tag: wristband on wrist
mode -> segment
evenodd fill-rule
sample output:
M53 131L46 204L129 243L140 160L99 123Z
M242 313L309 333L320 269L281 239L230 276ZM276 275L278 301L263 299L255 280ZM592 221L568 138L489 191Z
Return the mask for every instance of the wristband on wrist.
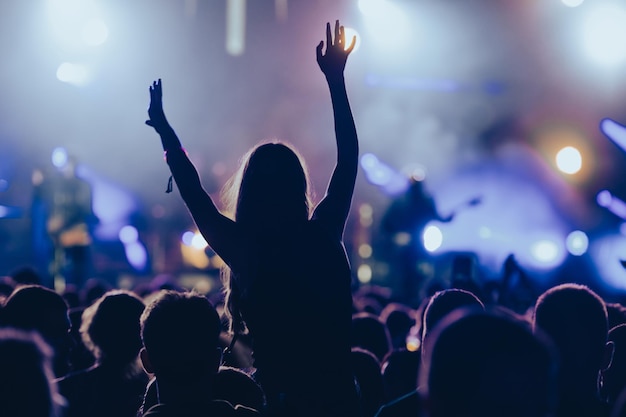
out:
M174 176L170 175L168 180L167 187L165 192L167 193L171 193L173 189L173 177ZM169 150L166 149L164 152L164 160L168 161L167 160L167 155ZM178 149L182 150L186 155L187 153L187 151L181 145Z

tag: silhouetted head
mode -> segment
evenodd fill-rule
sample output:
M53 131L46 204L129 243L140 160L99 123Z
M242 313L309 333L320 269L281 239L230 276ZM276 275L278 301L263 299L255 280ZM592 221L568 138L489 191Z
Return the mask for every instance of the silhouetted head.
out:
M382 311L379 317L386 325L390 334L392 342L392 348L397 349L402 348L406 346L406 338L412 328L415 324L415 311L406 305L398 303L389 303Z
M107 293L84 311L82 316L81 335L86 347L94 354L98 361L114 362L120 364L128 364L136 360L142 345L140 333L140 318L144 309L144 302L131 292L116 290Z
M460 308L475 308L480 310L484 310L484 305L474 294L468 291L459 289L447 289L436 293L430 298L424 310L422 330L422 346L424 345L427 335L435 326L441 320L450 313Z
M15 417L53 417L58 415L59 399L55 384L51 382L54 377L51 367L52 351L37 333L21 331L14 329L6 328L0 330L0 414Z
M275 223L308 220L311 203L310 205L308 178L303 162L294 149L284 143L264 143L254 148L245 156L240 170L235 177L231 180L225 193L225 198L234 214L236 221L252 227L258 224L260 220L266 223Z
M18 285L41 285L42 281L40 276L38 272L31 266L21 266L12 271L9 275Z
M147 371L156 375L158 381L165 380L181 385L191 385L200 380L214 376L217 372L221 356L217 345L221 327L217 312L206 297L193 293L183 293L171 291L163 291L147 306L141 317L141 333L144 347L141 358Z
M567 393L568 401L574 395L582 394L590 397L595 394L598 372L610 364L610 352L607 359L607 342L608 332L607 311L603 300L586 286L575 284L562 284L548 290L538 298L536 302L533 329L540 329L550 337L554 342L562 360L562 383L561 388Z
M551 415L556 405L557 356L548 339L532 333L528 326L509 316L481 311L457 310L444 318L435 328L426 341L426 352L419 379L420 391L424 394L430 417L543 417Z
M601 395L611 406L618 399L620 392L626 388L626 324L622 324L613 328L609 331L608 340L613 343L614 349L611 365L609 368L601 372Z
M351 329L351 343L353 348L356 347L364 349L374 354L379 362L381 361L391 349L391 339L386 325L376 316L370 313L358 313L353 315Z
M381 372L384 385L386 400L391 401L416 390L417 386L417 377L420 365L421 357L421 352L419 349L415 351L410 351L406 349L401 349L393 351L385 357L381 365Z
M373 353L363 349L357 348L352 348L351 353L352 371L357 384L357 388L359 400L363 416L373 416L384 403L384 389L382 376L380 370L380 362Z
M72 343L69 333L70 327L70 322L68 314L68 307L64 299L54 291L40 286L33 285L29 286L18 287L6 301L3 311L4 320L8 326L26 330L36 330L54 350L54 370L57 377L63 376L69 369L68 357Z

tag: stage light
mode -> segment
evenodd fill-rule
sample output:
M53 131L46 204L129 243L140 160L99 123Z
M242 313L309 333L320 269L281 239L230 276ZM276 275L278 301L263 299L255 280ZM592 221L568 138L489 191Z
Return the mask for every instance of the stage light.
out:
M193 239L195 235L194 232L190 231L186 231L182 236L181 240L183 244L187 246L191 246L192 244Z
M377 16L385 12L388 0L359 0L358 3L359 10L366 16Z
M367 284L371 282L372 278L372 270L370 266L366 264L364 264L359 266L357 270L357 277L360 283L365 284Z
M584 232L580 231L573 231L567 236L566 241L566 246L569 253L575 256L580 256L586 253L589 245L589 240L587 236Z
M575 148L571 146L567 146L559 151L556 156L556 162L558 169L567 174L574 174L580 171L582 167L582 157L579 151Z
M52 164L57 168L62 168L67 164L68 160L68 156L67 151L64 147L58 147L53 150L51 157L52 161Z
M623 24L626 20L626 10L622 7L615 3L605 3L590 11L586 19L583 24L583 46L585 51L589 58L599 65L607 67L614 67L623 63L626 59L626 44L623 39L626 39L626 25Z
M618 146L623 150L626 151L626 127L608 118L601 120L600 127L602 132Z
M491 229L485 226L484 226L479 229L479 234L480 238L484 239L488 239L492 237L493 234L492 233Z
M132 226L128 225L121 228L118 236L121 242L125 244L129 244L134 243L138 241L139 235L138 230Z
M227 0L226 15L226 50L230 55L237 56L242 55L245 49L246 10L246 0Z
M107 26L103 20L99 19L92 19L84 24L82 32L82 38L84 43L89 46L97 46L101 45L107 41L109 35L109 31Z
M365 153L361 158L360 163L365 173L366 178L369 182L382 188L385 193L391 196L399 195L407 190L409 186L409 179L403 174L395 170L381 161L374 155L370 153Z
M540 265L551 266L556 264L559 257L559 247L554 241L550 240L541 240L534 243L531 247L531 253L535 261L537 261Z
M602 207L607 207L611 204L612 200L612 196L610 192L607 190L601 190L597 195L596 199L598 204Z
M59 81L78 86L81 86L86 84L88 80L89 76L87 68L84 65L65 62L58 67L56 74L57 78Z
M584 1L585 0L562 0L562 3L567 6L572 8L580 6Z
M626 220L626 202L618 198L613 195L607 190L603 190L598 193L596 198L598 205L607 209L614 214L619 217Z
M368 29L372 34L372 40L384 46L388 49L398 50L405 47L411 37L411 29L413 26L406 13L396 4L387 0L359 0L358 5Z
M359 256L364 259L367 259L371 257L373 253L373 250L370 244L361 244L358 249Z
M208 245L208 244L202 235L198 232L194 234L190 245L197 249L205 249Z
M626 290L626 271L622 265L622 261L626 258L626 237L617 233L595 238L590 248L590 254L598 271L600 278L607 284L615 288L622 290Z
M147 251L141 243L137 242L133 242L125 245L125 251L126 257L130 265L134 267L137 270L144 270L147 264Z
M423 240L424 248L429 252L434 252L442 246L443 240L443 235L441 231L436 225L431 225L426 227L423 233Z
M359 34L355 29L348 27L344 27L345 39L345 48L346 48L351 45L353 37L356 37L355 47L353 49L352 53L356 52L360 47L361 42L361 38Z

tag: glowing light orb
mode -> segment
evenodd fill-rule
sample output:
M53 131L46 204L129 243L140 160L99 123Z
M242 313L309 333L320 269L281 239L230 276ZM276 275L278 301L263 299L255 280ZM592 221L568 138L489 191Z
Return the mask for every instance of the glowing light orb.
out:
M85 85L88 81L89 75L87 68L83 65L66 62L63 62L58 68L56 72L57 79L62 82L79 86Z
M349 27L344 27L345 39L345 43L344 48L345 46L346 50L349 45L350 47L353 37L356 37L355 47L352 51L352 53L356 52L360 47L361 42L361 38L359 33L354 29Z
M366 16L377 16L386 11L388 0L359 0L358 3L359 10Z
M93 46L98 46L104 44L108 38L109 34L109 30L107 26L103 20L99 19L93 19L86 22L83 26L82 33L82 37L83 41L86 45Z
M531 248L531 253L534 259L538 262L542 264L550 265L556 262L559 256L559 249L558 245L554 242L550 240L540 240L533 244Z
M371 257L373 253L373 249L371 245L367 244L361 244L358 249L359 256L364 259L367 259Z
M147 252L143 245L138 242L133 242L125 245L125 252L128 262L137 270L142 270L146 268L147 262Z
M357 270L357 277L360 283L365 284L371 282L372 278L372 270L370 266L365 264L359 266Z
M198 232L196 233L195 233L191 241L191 246L197 249L201 249L201 250L205 249L208 245L208 244L202 235Z
M626 127L608 118L601 120L600 127L604 134L623 150L626 151Z
M588 237L584 232L580 231L573 231L567 236L566 241L566 245L567 249L572 255L576 256L580 256L586 253L589 245L589 241Z
M615 3L605 3L589 12L583 26L583 47L588 57L599 65L607 67L614 67L622 63L626 60L626 45L623 41L626 37L626 25L623 24L626 20L626 10L622 7Z
M195 235L194 232L190 231L188 231L183 234L181 239L183 244L187 246L191 246L192 244L193 239Z
M601 190L597 195L596 199L598 204L602 207L609 207L612 202L613 198L611 193L607 190Z
M556 156L556 162L558 169L567 174L574 174L580 171L582 167L582 157L580 153L575 147L567 146L559 151Z
M434 252L442 246L443 240L443 234L437 226L431 225L426 227L423 233L423 242L425 249L429 252Z
M121 242L125 243L123 244L128 244L132 243L137 242L139 235L138 231L135 227L128 225L121 228L118 235Z
M68 160L68 154L65 148L61 147L58 147L53 150L51 157L52 162L55 167L60 168L64 167L67 164Z

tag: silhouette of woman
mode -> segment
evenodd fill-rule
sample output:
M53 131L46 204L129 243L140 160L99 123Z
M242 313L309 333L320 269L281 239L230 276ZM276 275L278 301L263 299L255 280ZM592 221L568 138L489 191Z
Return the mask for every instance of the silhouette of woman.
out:
M347 58L354 47L356 39L346 46L344 28L336 20L333 34L329 23L326 27L326 52L322 40L317 47L317 62L328 83L333 109L337 148L337 161L324 198L311 210L307 173L299 156L293 148L283 143L264 143L252 149L245 157L239 171L231 181L230 203L234 208L234 220L222 214L202 187L198 174L163 113L161 80L154 82L150 88L149 124L159 133L173 177L198 228L211 247L225 262L229 269L224 282L231 328L236 333L248 330L252 336L256 378L267 394L269 415L311 416L356 416L356 396L350 367L351 283L350 267L342 242L345 223L349 213L358 165L358 140L345 86L344 71Z

